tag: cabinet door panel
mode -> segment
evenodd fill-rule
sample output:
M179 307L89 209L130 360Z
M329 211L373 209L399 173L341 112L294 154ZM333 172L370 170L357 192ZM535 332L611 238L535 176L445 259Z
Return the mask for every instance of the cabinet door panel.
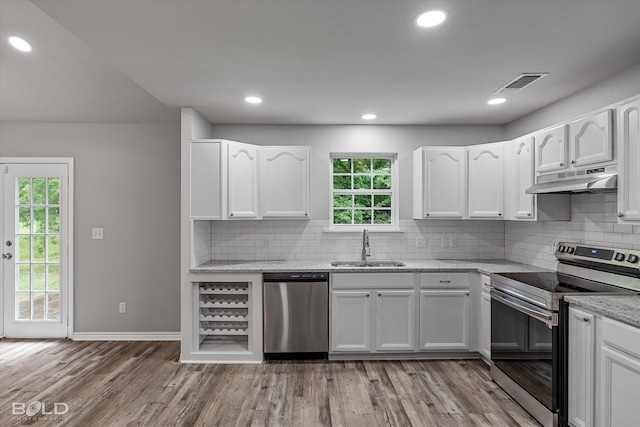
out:
M595 316L572 307L569 310L568 381L568 415L570 425L588 427L594 425L595 398L594 394L595 374Z
M479 351L486 360L490 360L491 354L491 309L490 286L490 280L489 276L482 275L482 285L480 307L480 322L479 329L480 340Z
M638 406L640 399L640 360L630 357L626 354L607 347L601 349L601 384L600 388L602 400L598 408L600 412L600 426L637 426L640 413Z
M415 350L415 291L377 291L376 306L376 350L389 350L400 351Z
M640 223L640 99L636 99L620 106L618 120L618 134L620 153L618 157L620 170L618 192L618 217L621 222Z
M506 173L508 215L508 219L535 219L534 201L535 195L525 193L526 189L533 185L534 177L534 170L533 141L532 137L528 137L506 143L505 147L507 147L508 153L505 157L507 158Z
M432 291L420 291L420 348L424 350L469 350L469 291L461 290L434 290Z
M562 125L545 131L534 134L536 151L535 155L536 161L536 173L555 171L564 169L568 167L567 160L568 155L567 150L567 125Z
M261 156L260 179L260 188L262 217L276 217L309 218L309 156L310 152L309 148L293 147L262 147Z
M466 184L466 157L464 149L425 149L424 154L424 165L425 169L424 178L424 217L435 218L462 218L465 214Z
M221 142L191 142L190 147L190 216L194 219L222 219L221 164Z
M237 143L229 143L227 150L228 196L228 216L231 218L258 218L258 147L247 144Z
M503 167L504 169L503 146L501 142L497 144L489 144L469 148L468 155L469 176L468 193L468 206L470 218L491 218L502 219L504 208L503 186L504 178Z
M332 351L345 352L369 352L371 349L370 343L371 327L371 300L369 291L332 291L331 340L331 345Z
M597 114L576 120L570 124L570 131L573 157L570 164L578 166L610 161L613 157L613 148L611 128L611 110L607 110Z

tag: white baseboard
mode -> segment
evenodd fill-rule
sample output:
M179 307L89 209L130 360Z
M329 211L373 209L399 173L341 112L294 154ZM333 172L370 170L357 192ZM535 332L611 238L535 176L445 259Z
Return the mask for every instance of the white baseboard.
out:
M74 332L72 339L75 341L181 341L181 334L178 332Z

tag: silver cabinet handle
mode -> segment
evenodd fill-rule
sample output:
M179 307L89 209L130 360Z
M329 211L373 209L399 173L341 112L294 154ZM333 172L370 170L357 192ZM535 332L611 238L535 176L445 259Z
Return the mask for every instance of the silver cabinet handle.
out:
M574 161L573 159L571 162L572 165L575 165L576 163L575 159Z
M574 315L574 318L580 321L588 323L590 322L590 318L585 316L580 316Z
M451 280L441 280L438 282L443 283L451 283Z
M562 162L560 163L559 164L560 167L564 166L564 163Z
M622 218L620 217L624 217L624 214L622 212L618 212L617 215L617 217Z

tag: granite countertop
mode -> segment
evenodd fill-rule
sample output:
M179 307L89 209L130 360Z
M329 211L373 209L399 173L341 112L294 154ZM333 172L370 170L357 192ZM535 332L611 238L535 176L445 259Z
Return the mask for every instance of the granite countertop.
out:
M541 271L545 269L504 260L426 260L422 261L406 261L404 267L333 267L329 261L211 261L192 268L190 272L199 273L252 273L275 272L294 272L298 271L313 272L429 272L458 270L465 271L477 271L484 274L507 272L522 272Z
M628 324L640 328L640 296L626 295L628 296L599 296L568 296L564 298L571 305L578 306L593 312Z

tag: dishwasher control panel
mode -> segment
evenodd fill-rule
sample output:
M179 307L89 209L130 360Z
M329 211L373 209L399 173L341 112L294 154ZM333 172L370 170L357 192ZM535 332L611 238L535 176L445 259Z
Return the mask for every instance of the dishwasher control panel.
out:
M288 272L290 273L263 273L263 281L266 282L324 282L328 281L328 273L324 272L306 272L294 273Z

